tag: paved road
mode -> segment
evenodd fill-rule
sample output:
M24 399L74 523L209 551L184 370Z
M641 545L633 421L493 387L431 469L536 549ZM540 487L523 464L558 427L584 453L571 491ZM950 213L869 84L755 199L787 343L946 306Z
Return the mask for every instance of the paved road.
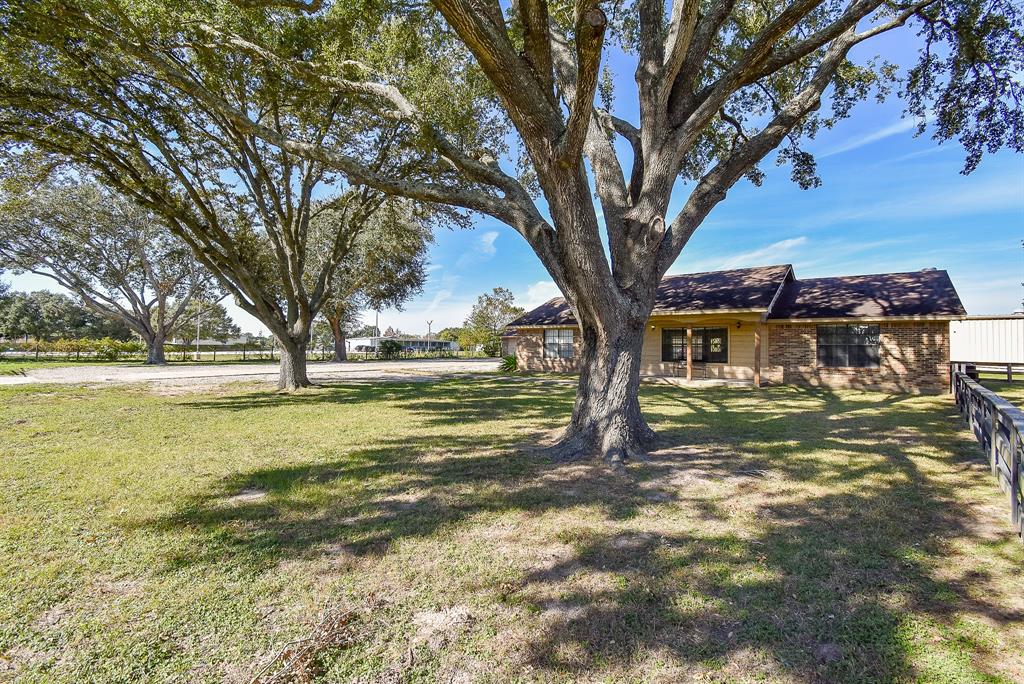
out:
M30 370L24 375L0 376L0 385L40 383L67 384L122 384L146 382L178 386L197 385L214 385L243 380L264 381L276 381L278 370L276 363L246 364L224 364L204 366L200 365L190 366L171 365L160 367L133 365L86 365ZM312 381L421 380L439 379L459 374L491 372L497 368L498 361L490 359L422 359L397 361L363 361L343 363L309 363L308 374Z

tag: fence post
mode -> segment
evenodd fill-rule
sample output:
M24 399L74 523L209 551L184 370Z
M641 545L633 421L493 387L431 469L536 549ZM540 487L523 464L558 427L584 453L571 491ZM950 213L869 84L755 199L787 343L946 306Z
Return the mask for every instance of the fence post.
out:
M990 434L990 467L992 475L996 475L998 471L998 449L997 445L998 441L998 436L999 414L993 405L992 410L992 416Z
M1009 491L1011 510L1010 520L1013 528L1018 534L1022 534L1021 514L1018 504L1018 494L1021 489L1020 473L1021 467L1020 455L1019 451L1021 447L1021 436L1014 425L1011 430L1010 471ZM1024 535L1021 540L1024 541Z

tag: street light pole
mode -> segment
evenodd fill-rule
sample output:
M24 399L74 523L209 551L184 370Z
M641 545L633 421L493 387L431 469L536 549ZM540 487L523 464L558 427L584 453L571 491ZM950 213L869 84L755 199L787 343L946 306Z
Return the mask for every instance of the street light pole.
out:
M427 341L427 352L429 353L431 349L431 332L432 320L427 321L428 326Z
M200 332L201 310L201 299L197 299L197 313L196 336L196 361L200 361Z

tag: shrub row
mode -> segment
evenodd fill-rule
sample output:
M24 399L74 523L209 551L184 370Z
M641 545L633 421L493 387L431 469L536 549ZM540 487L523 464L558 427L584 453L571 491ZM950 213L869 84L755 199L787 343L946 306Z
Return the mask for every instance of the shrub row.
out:
M17 351L38 354L61 354L69 358L79 358L83 355L104 360L117 360L121 358L142 355L146 354L146 347L143 343L136 341L123 341L106 337L101 339L78 339L34 340L23 342L10 341L3 343L3 351Z

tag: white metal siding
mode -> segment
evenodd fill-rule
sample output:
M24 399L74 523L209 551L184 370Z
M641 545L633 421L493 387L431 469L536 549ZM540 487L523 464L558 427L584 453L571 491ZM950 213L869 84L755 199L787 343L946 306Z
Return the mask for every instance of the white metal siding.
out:
M950 361L970 361L1000 363L1024 363L1024 316L1010 316L1002 318L990 318L968 319L950 322Z

